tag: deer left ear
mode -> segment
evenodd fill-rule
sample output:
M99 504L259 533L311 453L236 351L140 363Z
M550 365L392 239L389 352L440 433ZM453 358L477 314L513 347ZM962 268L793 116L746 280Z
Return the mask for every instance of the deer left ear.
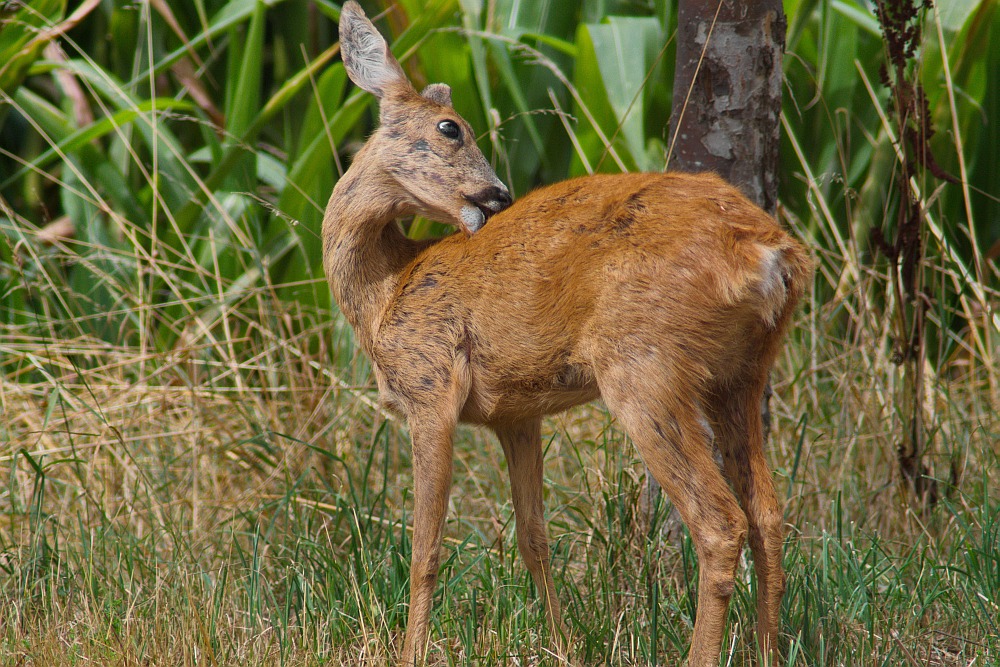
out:
M343 3L339 25L339 33L343 63L350 78L356 85L381 99L394 91L409 91L413 90L400 65L391 52L385 40L365 15L359 4L353 1Z
M424 98L437 103L450 107L452 106L451 90L448 85L441 83L436 83L427 86L420 94Z

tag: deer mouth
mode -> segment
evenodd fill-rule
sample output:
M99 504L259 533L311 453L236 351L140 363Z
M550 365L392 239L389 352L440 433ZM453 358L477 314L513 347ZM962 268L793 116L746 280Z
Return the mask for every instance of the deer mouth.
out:
M465 195L464 199L469 203L462 208L462 217L469 232L473 233L483 226L489 218L510 206L512 202L509 192L504 188L492 187L474 196Z
M495 214L504 208L498 202L494 201L484 202L480 202L470 201L470 203L478 209L482 213L483 217L487 220Z

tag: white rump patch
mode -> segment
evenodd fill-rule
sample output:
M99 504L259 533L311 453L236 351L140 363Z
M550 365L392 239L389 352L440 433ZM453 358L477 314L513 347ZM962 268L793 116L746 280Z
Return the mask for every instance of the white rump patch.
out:
M698 422L702 429L709 443L714 445L715 439L715 434L711 425L705 416L703 411L699 405L698 414Z
M760 268L761 281L760 288L765 297L769 299L777 297L784 297L785 289L783 274L781 264L781 253L778 249L761 247L762 253Z
M759 246L761 252L760 271L760 282L758 286L764 302L764 317L770 325L773 325L783 308L787 297L787 291L784 272L782 265L782 254L780 250L771 247Z

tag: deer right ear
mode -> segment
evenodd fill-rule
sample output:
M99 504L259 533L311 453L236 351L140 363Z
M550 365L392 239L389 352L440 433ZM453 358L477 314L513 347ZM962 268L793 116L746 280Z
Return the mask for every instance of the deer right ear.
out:
M448 85L440 83L430 84L421 91L420 95L424 98L449 107L452 106L451 90Z
M409 87L409 83L401 67L392 54L386 42L374 26L367 18L359 5L353 1L344 3L341 13L339 27L342 59L350 79L361 88L381 99L392 86L403 85Z

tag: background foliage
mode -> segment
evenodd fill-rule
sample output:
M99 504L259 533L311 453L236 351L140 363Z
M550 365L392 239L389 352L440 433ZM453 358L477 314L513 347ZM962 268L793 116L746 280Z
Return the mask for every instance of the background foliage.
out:
M373 100L348 84L335 42L339 5L325 0L35 1L0 3L0 455L5 479L0 496L0 653L38 664L78 659L144 662L382 663L392 651L405 618L408 458L405 431L378 412L366 364L331 303L320 265L319 228L328 193L377 119ZM788 0L780 217L814 249L819 268L809 303L776 372L777 422L772 454L791 532L785 559L792 578L783 619L790 664L993 664L999 655L1000 507L997 502L1000 207L998 196L1000 21L996 0L955 0L921 11L924 38L911 66L925 92L930 125L916 128L934 159L920 159L910 184L924 218L922 280L928 317L926 393L929 470L944 490L937 507L914 506L897 479L892 460L901 438L898 311L893 306L891 268L869 243L871 229L892 224L899 201L890 184L908 153L900 142L914 118L897 119L882 73L886 47L870 4L852 0ZM671 1L400 0L378 23L415 83L448 82L458 110L482 133L480 144L514 194L587 171L662 170L668 158L675 8ZM584 662L628 665L680 659L693 622L694 566L690 543L664 544L638 514L641 466L601 409L591 406L550 421L547 473L558 583ZM433 655L443 664L553 664L516 550L502 468L483 433L462 431ZM752 582L747 573L734 602L732 661L752 659ZM435 224L407 222L414 236L442 232Z

